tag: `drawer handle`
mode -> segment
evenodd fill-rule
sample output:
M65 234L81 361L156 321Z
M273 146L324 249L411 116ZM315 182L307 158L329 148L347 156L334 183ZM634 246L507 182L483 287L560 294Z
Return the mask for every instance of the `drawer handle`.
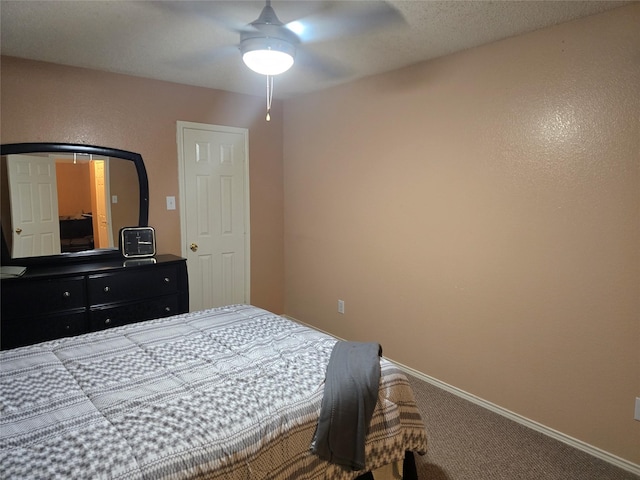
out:
M69 298L71 295L69 291L64 291L62 295L65 298Z
M105 286L103 290L104 290L105 293L108 293L110 291L110 287L109 286Z
M165 284L166 283L170 283L170 278L166 277L164 279Z
M105 319L104 323L106 324L104 325L109 325L111 323L111 319L110 318L106 318L108 319Z

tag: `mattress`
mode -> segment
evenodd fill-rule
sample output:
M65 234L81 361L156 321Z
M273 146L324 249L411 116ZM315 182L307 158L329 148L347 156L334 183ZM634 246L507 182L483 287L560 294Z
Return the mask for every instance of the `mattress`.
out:
M19 479L69 478L150 479L352 479L365 472L402 459L405 451L425 452L427 439L425 428L406 377L391 363L382 357L379 396L366 439L366 468L358 473L321 460L309 450L317 424L327 364L336 338L253 306L236 305L138 323L0 352L0 468L2 478Z

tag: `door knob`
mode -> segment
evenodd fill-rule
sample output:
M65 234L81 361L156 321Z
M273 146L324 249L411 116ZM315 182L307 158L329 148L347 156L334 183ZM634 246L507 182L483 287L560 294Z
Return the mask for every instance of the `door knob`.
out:
M194 243L191 243L190 248L193 252L196 252L198 249L198 245Z
M22 230L21 228L16 228L15 232L19 235L20 233L21 235Z

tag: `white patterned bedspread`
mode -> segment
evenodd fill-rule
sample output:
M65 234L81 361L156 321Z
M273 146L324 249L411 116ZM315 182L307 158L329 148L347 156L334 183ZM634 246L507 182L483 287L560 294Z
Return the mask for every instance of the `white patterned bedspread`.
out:
M320 460L309 451L320 409L326 366L336 339L256 307L238 305L133 324L112 329L0 352L0 478L18 479L76 478L87 479L161 479L207 478L216 479L353 479L361 472L352 472ZM378 403L367 438L367 470L402 459L405 450L423 452L426 448L426 432L406 377L389 362L381 358L382 372Z

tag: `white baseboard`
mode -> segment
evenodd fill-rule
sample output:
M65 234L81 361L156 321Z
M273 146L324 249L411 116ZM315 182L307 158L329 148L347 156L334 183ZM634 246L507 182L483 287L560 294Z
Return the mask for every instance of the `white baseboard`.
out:
M424 381L507 418L550 437L562 442L625 470L640 476L640 465L631 462L615 455L539 423L462 390L395 361L387 358L391 362L398 366L402 370Z
M448 384L386 357L385 358L396 365L402 370L426 382L491 411L525 426L564 443L636 475L640 475L640 465L634 463L558 431L513 412L458 388ZM287 315L283 315L284 317L337 338L339 337Z

